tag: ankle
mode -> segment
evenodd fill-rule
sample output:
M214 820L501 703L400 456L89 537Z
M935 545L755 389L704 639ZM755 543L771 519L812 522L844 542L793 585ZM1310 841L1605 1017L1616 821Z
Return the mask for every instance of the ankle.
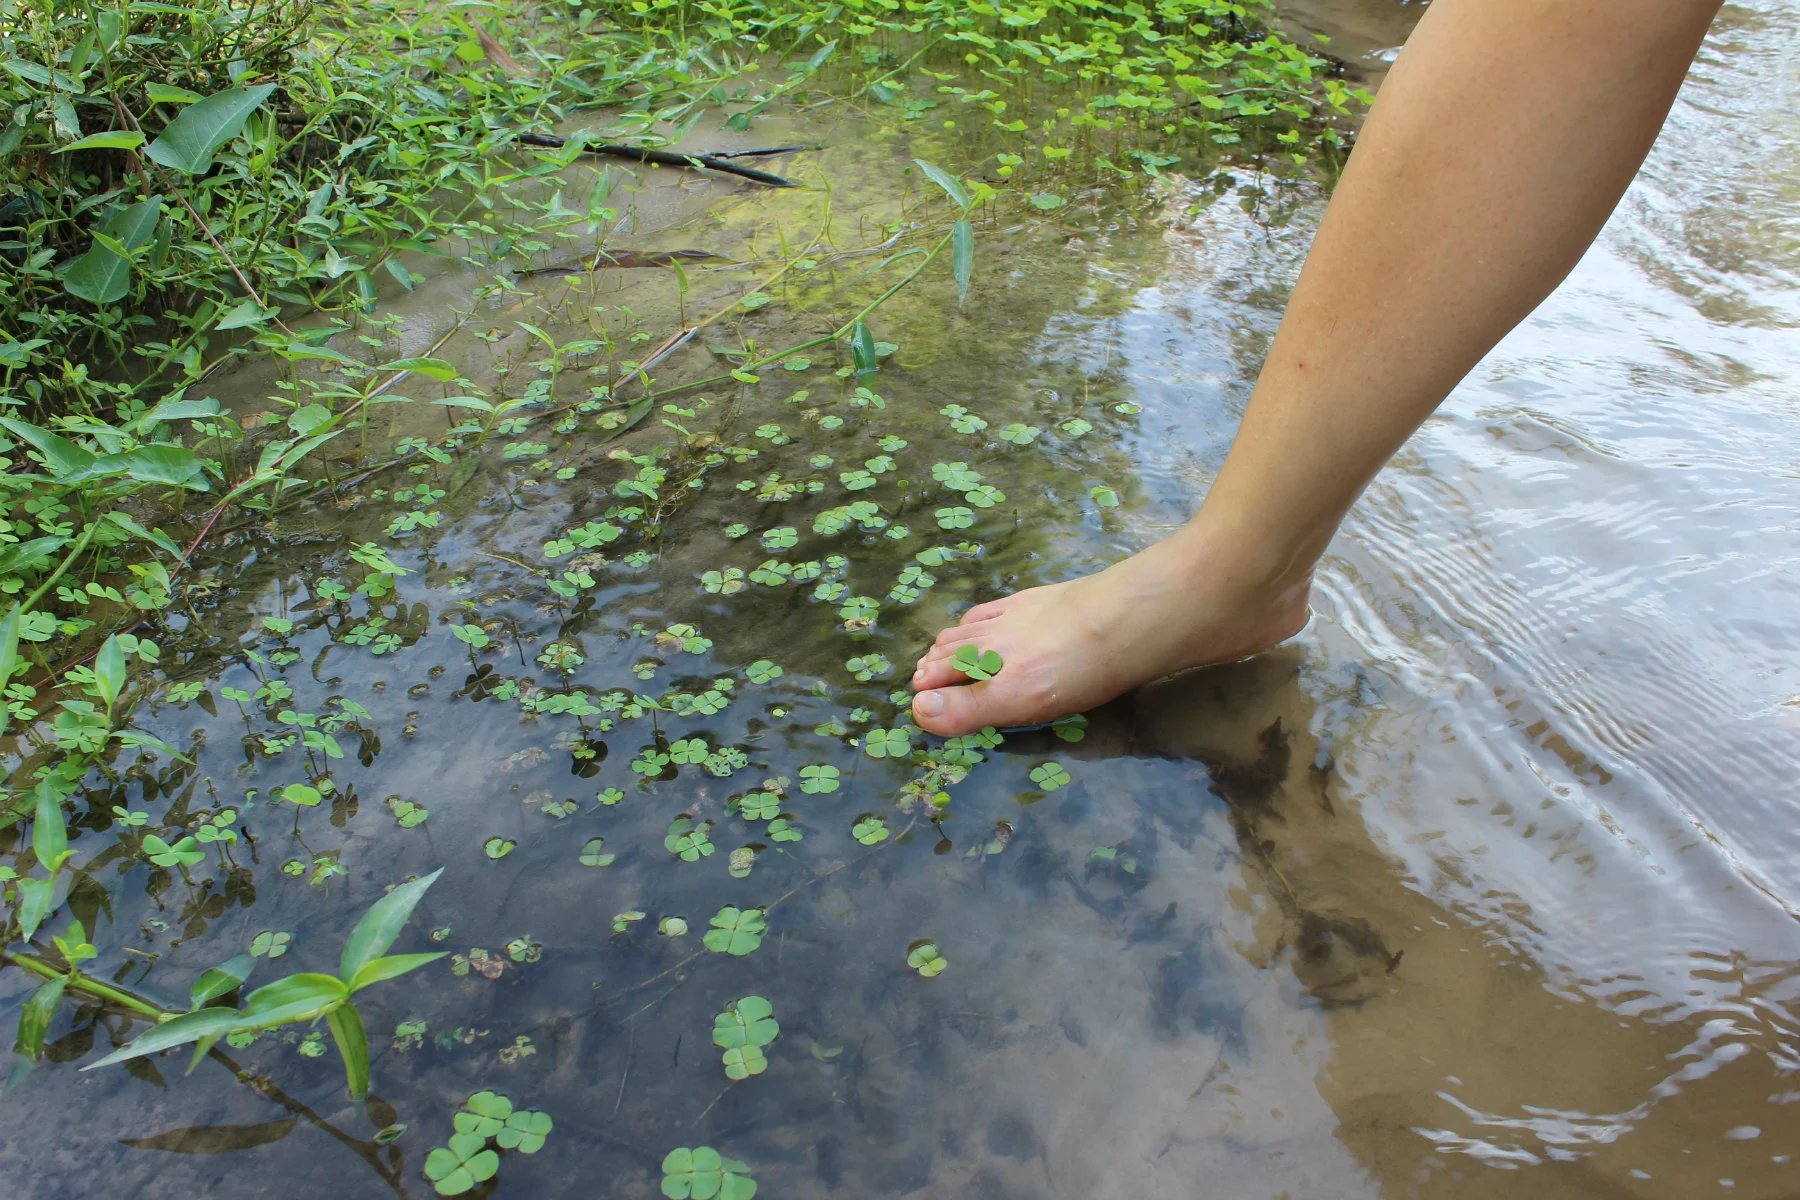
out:
M1309 600L1317 553L1231 522L1211 516L1204 507L1184 528L1165 543L1177 557L1181 573L1189 580L1214 592L1230 607L1245 612L1271 613L1291 610L1304 611Z

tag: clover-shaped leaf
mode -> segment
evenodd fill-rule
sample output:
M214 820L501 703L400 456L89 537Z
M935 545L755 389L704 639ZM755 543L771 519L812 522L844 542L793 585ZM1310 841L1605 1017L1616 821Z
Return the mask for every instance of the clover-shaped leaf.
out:
M886 840L891 836L884 817L873 814L864 814L854 823L852 831L853 837L860 843L867 846L876 845Z
M725 906L710 919L711 927L702 939L708 949L737 956L749 955L761 944L767 924L761 909L742 910L734 906Z
M912 942L909 948L906 961L907 965L923 977L930 978L937 976L948 966L947 960L942 956L934 942L928 939Z
M553 1121L547 1113L529 1110L521 1110L511 1114L506 1120L504 1126L494 1135L496 1143L501 1149L516 1150L523 1154L532 1154L541 1149L553 1127Z
M800 769L800 790L805 793L814 794L824 794L835 792L840 787L840 769L829 764L811 764Z
M994 650L984 650L972 644L967 643L958 647L951 657L951 667L974 681L986 681L999 673L1004 664L1001 654Z
M669 753L670 758L675 764L689 765L703 762L710 752L710 748L704 738L696 737L678 740L671 745Z
M278 958L285 953L291 941L291 935L283 931L271 931L265 930L260 932L253 938L250 949L252 955L258 957Z
M493 1150L486 1147L486 1136L459 1132L450 1138L447 1147L434 1148L428 1155L423 1170L439 1195L450 1197L461 1195L495 1176L499 1167L499 1155Z
M879 613L880 603L872 597L857 595L845 599L839 608L839 617L847 622L866 623L873 620Z
M1071 782L1071 777L1067 770L1058 763L1052 761L1041 764L1031 769L1029 773L1030 779L1046 792L1057 790Z
M761 789L757 789L746 794L739 802L739 813L746 821L764 821L771 820L779 814L781 797L776 793Z
M766 1070L768 1064L766 1057L761 1049L755 1046L743 1046L726 1050L722 1056L725 1073L732 1081L741 1081Z
M783 669L770 660L760 659L751 663L746 669L746 676L752 683L763 684L769 683L780 677L783 673Z
M945 530L958 530L968 528L974 524L975 514L970 508L963 506L950 506L937 509L935 515L938 525Z
M614 853L604 851L604 838L596 837L586 840L580 852L579 861L582 865L592 867L606 867L616 860Z
M669 1153L663 1161L662 1194L672 1200L752 1200L758 1188L744 1163L724 1157L710 1147L679 1147Z
M458 1134L473 1134L484 1139L492 1137L499 1132L505 1121L515 1112L510 1099L487 1089L473 1094L465 1102L464 1107L454 1115L453 1124Z
M755 1047L767 1046L779 1033L779 1023L773 1018L771 1002L760 996L746 996L733 1003L715 1017L713 1036L714 1044L727 1050L748 1046Z
M665 848L685 862L695 862L714 853L715 848L707 831L707 823L696 825L693 819L684 815L674 819L664 839Z
M205 860L207 854L197 848L198 844L193 836L184 836L171 846L155 834L144 836L143 850L153 864L164 867L185 866L195 865Z
M801 841L804 835L802 831L793 822L790 817L778 817L767 825L767 832L771 841L778 843Z
M865 753L871 758L902 758L909 754L912 748L909 735L905 729L877 729L869 732L864 743Z

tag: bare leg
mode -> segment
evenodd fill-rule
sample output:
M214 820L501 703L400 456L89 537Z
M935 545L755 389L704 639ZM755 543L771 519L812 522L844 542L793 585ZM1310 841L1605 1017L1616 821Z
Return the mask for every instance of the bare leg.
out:
M928 731L952 736L988 725L1029 724L1087 708L1174 671L1252 654L1296 632L1304 622L1313 569L1347 510L1377 471L1487 351L1559 284L1598 232L1648 152L1718 5L1716 0L1439 0L1424 15L1381 92L1319 229L1225 465L1197 515L1180 533L1098 574L979 605L939 635L913 675L915 720ZM964 642L1000 651L1007 665L993 681L966 684L946 660Z

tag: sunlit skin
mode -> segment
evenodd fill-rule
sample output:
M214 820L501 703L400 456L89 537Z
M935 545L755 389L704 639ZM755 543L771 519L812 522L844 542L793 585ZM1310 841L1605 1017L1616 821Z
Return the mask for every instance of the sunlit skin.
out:
M1597 234L1647 154L1717 8L1719 0L1511 0L1437 0L1425 14L1381 90L1318 231L1222 471L1194 518L1179 533L1097 574L979 604L939 634L912 676L914 718L922 729L948 737L994 725L1031 725L1092 707L1169 673L1252 655L1294 634L1306 623L1313 570L1349 507L1387 460L1485 354L1562 280ZM1001 652L1006 667L992 680L970 683L948 660L965 642Z

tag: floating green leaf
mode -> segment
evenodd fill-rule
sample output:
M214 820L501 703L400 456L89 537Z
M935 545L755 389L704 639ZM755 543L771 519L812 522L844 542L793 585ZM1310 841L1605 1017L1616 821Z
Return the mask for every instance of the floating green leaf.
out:
M724 1157L711 1147L679 1147L669 1153L663 1161L662 1194L670 1200L751 1200L756 1194L757 1186L744 1163Z
M710 928L703 937L703 944L712 951L737 956L748 955L760 946L766 929L765 916L760 909L743 910L733 906L725 906L710 919Z
M928 939L923 939L912 943L909 947L906 960L907 965L923 977L930 978L937 976L947 967L947 960L942 956L934 942Z
M872 758L902 758L910 754L912 748L908 732L903 729L877 729L869 732L864 743L865 753Z

